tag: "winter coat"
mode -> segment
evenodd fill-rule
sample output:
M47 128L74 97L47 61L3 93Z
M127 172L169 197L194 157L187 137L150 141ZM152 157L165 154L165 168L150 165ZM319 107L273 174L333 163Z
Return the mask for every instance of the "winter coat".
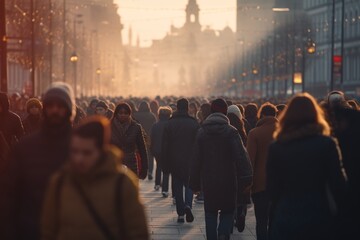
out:
M144 209L140 201L137 185L137 179L128 173L119 167L121 163L120 156L120 152L115 146L106 150L104 157L97 166L84 175L78 175L72 171L69 165L62 170L57 172L52 178L50 182L44 203L42 218L42 240L54 240L58 239L75 240L81 239L92 240L97 240L106 239L90 214L82 198L79 194L72 181L76 181L81 186L97 213L116 239L143 240L149 239L146 219ZM121 185L117 187L118 179L122 175ZM117 189L122 192L116 193Z
M144 135L141 125L132 120L131 121L124 134L122 132L118 121L115 117L111 124L112 131L111 132L111 143L119 148L124 152L124 156L123 163L125 165L141 178L146 178L143 175L147 172L148 168L148 158ZM140 155L141 159L141 172L139 172L139 169L136 156L136 151L138 151Z
M37 240L40 238L40 214L43 203L43 199L49 179L54 172L60 169L67 158L71 128L70 124L57 131L56 134L44 127L38 132L23 138L13 151L11 160L7 169L6 174L1 180L0 193L1 198L0 201L0 229L0 239Z
M321 129L316 125L309 125L280 137L278 140L270 145L267 163L267 189L272 203L270 218L269 239L283 240L302 239L332 239L334 232L337 228L335 224L336 211L335 206L339 208L344 204L343 199L345 187L345 178L342 167L341 160L341 155L336 141L329 137L321 135Z
M151 131L152 126L156 123L156 117L153 113L149 112L135 112L134 114L134 118L137 122L141 124L141 125L145 131L148 137L149 135L150 137Z
M150 149L152 154L159 160L160 157L162 152L162 142L164 131L165 128L168 122L168 120L164 120L160 119L158 122L153 125L151 132L151 144Z
M0 113L0 131L3 135L8 145L11 147L24 135L24 129L21 120L19 116L13 112L9 110L10 105L9 102L7 95L4 93L0 93L0 103L2 111ZM0 150L1 152L1 147Z
M235 128L229 125L229 121L227 117L220 113L214 113L207 118L199 131L196 140L196 153L191 172L190 187L195 191L201 190L201 182L204 195L204 206L206 212L216 212L219 210L229 213L235 211L237 197L241 194L245 188L251 185L252 175L252 170L249 158L238 132Z
M189 116L187 112L175 112L169 121L165 128L162 143L162 154L161 158L163 162L161 163L163 167L163 172L170 173L180 179L186 184L188 184L190 172L191 162L194 156L194 145L197 132L199 128L198 122L193 118Z
M253 168L253 180L252 193L256 193L258 192L265 191L266 187L266 163L268 151L269 146L273 140L273 134L275 130L278 120L273 117L265 117L260 119L256 127L252 130L250 132L248 136L247 148Z
M30 114L23 120L23 125L25 132L26 135L32 134L33 133L39 131L41 127L42 121L41 115L35 116L34 116Z

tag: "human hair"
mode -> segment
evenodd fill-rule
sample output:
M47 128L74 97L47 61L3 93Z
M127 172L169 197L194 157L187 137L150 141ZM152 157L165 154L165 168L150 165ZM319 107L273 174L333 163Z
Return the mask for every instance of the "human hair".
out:
M194 108L197 113L198 109L196 102L195 104L195 102L191 102L189 105L189 108Z
M351 107L351 108L355 110L359 110L359 105L356 100L350 100L347 102Z
M257 118L258 108L258 106L254 103L248 103L250 104L246 105L244 113L246 119L253 119Z
M277 112L277 110L275 106L269 102L265 102L267 103L262 104L259 110L258 109L258 113L257 117L260 119L262 116L269 117L275 117Z
M103 149L108 145L110 144L111 131L110 124L109 120L106 118L102 116L91 116L83 121L80 125L73 129L72 135L87 139L93 139L95 140L95 144L97 148L102 150Z
M329 136L331 131L328 123L326 122L323 110L321 108L317 103L315 99L310 94L306 93L302 93L294 96L289 102L288 106L280 117L279 122L277 125L277 128L274 133L274 138L279 139L282 135L290 133L304 127L308 125L317 125L320 129L323 135Z
M114 114L114 118L122 108L124 110L130 115L132 114L132 109L128 103L124 102L120 103L119 103L115 109Z
M148 102L147 101L143 101L139 104L138 111L139 112L150 112L150 107Z
M180 111L188 111L189 105L189 101L187 99L183 98L181 100L180 98L177 102L177 110Z
M236 107L237 105L240 110L242 116L244 116L244 114L245 110L243 105L241 104L236 104Z
M160 119L168 119L170 118L172 113L172 109L169 107L160 107L158 111L159 120Z
M231 125L237 129L239 133L244 144L246 144L247 140L247 137L245 129L243 120L238 118L239 117L235 115L237 114L232 113L228 113L228 115L227 116L230 122L230 126Z
M201 105L200 108L202 120L203 122L211 113L211 107L210 103L205 103Z

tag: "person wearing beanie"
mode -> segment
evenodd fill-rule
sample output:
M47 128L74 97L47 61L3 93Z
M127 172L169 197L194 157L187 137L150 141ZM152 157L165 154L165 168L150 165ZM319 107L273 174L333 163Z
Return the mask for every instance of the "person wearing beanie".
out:
M246 189L252 184L252 167L246 150L236 129L229 124L229 120L226 116L227 112L227 103L222 99L216 99L211 104L211 108L212 114L205 120L197 134L195 145L195 157L191 167L190 186L194 192L198 192L202 189L204 193L204 202L206 233L207 239L230 239L234 221L234 214L238 203L236 200L242 193ZM220 221L218 225L218 218Z
M189 187L189 178L191 163L193 159L195 139L199 126L198 122L188 114L189 101L183 98L177 101L177 111L173 114L164 130L164 133L162 141L162 151L160 159L161 159L164 173L166 174L170 173L172 175L173 191L173 195L175 196L177 215L178 213L178 223L184 223L185 221L184 215L187 222L193 222L194 218L192 211L193 193ZM184 188L185 190L185 201L184 198Z
M124 152L124 156L123 163L141 179L143 180L147 177L148 169L148 155L144 133L143 127L132 119L132 109L128 103L120 103L115 109L113 117L111 121L111 143L116 146ZM140 157L140 161L138 161L138 156Z
M26 109L28 114L28 116L24 119L23 124L26 136L27 135L32 134L40 129L42 120L42 104L39 99L33 98L32 98L27 101L26 105Z
M6 184L0 186L0 194L1 198L0 207L0 239L22 239L35 240L40 239L40 215L45 191L51 175L61 167L68 158L69 148L68 149L72 126L72 121L75 116L76 110L74 94L71 87L64 83L53 83L45 93L43 97L43 122L39 131L24 138L17 144L13 152L11 161L8 165L1 182Z

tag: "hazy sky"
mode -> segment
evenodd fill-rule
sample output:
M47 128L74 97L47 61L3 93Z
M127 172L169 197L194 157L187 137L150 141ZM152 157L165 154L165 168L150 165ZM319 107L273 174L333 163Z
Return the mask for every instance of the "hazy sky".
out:
M125 44L128 44L128 29L131 24L133 32L133 43L135 43L137 34L140 36L141 44L143 46L150 46L152 39L159 39L165 36L173 23L177 28L183 25L185 21L185 8L189 0L114 0L119 6L119 12L124 25L123 38ZM215 29L222 29L228 25L234 30L236 26L236 0L197 0L200 8L200 22L202 26L209 26Z

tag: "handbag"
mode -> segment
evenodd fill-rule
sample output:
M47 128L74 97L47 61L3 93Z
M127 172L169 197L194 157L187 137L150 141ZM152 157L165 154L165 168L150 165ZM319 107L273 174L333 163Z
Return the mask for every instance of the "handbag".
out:
M97 226L107 240L116 240L115 236L113 234L100 216L93 205L81 186L76 180L72 179L72 182L75 188L82 199L85 205ZM123 221L121 211L122 204L121 199L121 186L123 181L124 175L125 174L119 174L118 178L117 179L115 193L116 213L118 220L118 225L121 229L119 230L121 239L126 239L126 235L125 230L123 227Z

